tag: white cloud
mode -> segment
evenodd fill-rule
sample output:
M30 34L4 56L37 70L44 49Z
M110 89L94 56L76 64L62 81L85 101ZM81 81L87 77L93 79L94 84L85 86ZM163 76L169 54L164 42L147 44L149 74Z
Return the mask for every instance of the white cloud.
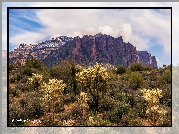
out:
M21 34L19 34L13 37L11 37L9 42L15 46L13 47L16 47L20 44L24 43L29 44L34 44L39 41L45 38L47 36L45 34L41 33L29 32L27 31Z
M159 60L160 59L156 57L157 65L158 67L162 67L163 65L163 63Z
M56 35L78 36L83 36L83 34L90 34L94 35L98 32L102 32L104 34L109 34L113 36L122 36L125 42L129 42L136 46L140 50L144 50L142 49L150 48L149 43L151 37L157 38L158 43L162 44L165 49L166 54L170 54L170 36L171 38L170 29L170 16L161 14L158 12L151 10L123 10L119 11L113 10L96 10L98 9L90 10L91 9L86 10L70 9L72 10L65 9L67 10L61 10L52 9L48 10L41 10L36 12L37 17L40 23L46 27L40 31L44 33L49 36ZM146 38L142 38L146 36L150 38Z
M87 27L89 28L85 28L85 30L83 32L84 35L95 35L97 33L97 29L96 29L92 27Z
M166 52L170 53L168 45L171 41L165 37L170 36L170 18L150 10L124 10L120 11L112 10L105 11L107 10L92 9L94 10L70 9L71 10L65 9L51 9L47 10L42 10L36 11L36 17L39 18L35 20L46 28L36 32L42 32L48 36L57 35L68 35L75 36L78 34L88 34L86 33L93 34L97 34L94 32L101 32L105 34L109 34L115 36L122 35L125 42L129 41L133 44L140 48L139 42L144 41L138 37L139 33L145 35L158 38L159 42L164 45ZM133 38L138 38L138 43L134 44L130 38L132 34Z
M91 9L85 10L65 10L62 9L58 10L44 10L34 11L36 16L29 16L24 13L24 17L28 18L32 18L32 20L41 24L46 28L37 30L36 33L40 34L42 33L48 37L54 37L58 35L76 36L78 33L80 37L84 34L88 34L93 35L97 33L99 29L114 36L117 35L117 36L122 35L125 42L129 42L133 44L139 50L145 50L150 48L151 43L149 43L151 38L156 38L157 42L161 45L163 45L166 55L170 54L171 50L171 42L170 15L169 10L161 10L157 12L153 10L119 10L121 11L113 10L94 10L96 9L90 10ZM174 19L173 24L178 25L179 21L177 15L178 8L177 3L162 3L146 2L148 3L134 2L136 3L130 2L127 3L123 2L99 2L95 3L91 2L82 2L78 3L76 2L72 3L58 2L51 3L51 2L44 3L43 1L39 3L24 3L20 5L21 6L25 5L26 6L42 6L42 7L47 6L59 7L72 6L89 6L97 7L101 6L103 7L107 6L126 7L126 6L130 7L138 6L136 7L150 6L148 7L165 6L174 6L173 12L173 17ZM173 48L178 46L175 47L174 42L178 42L177 39L177 35L174 35L173 40ZM177 26L175 29L175 32L178 33ZM179 51L175 49L176 53ZM16 6L19 6L17 3L16 2ZM16 45L20 45L17 42ZM31 38L31 33L29 33ZM28 36L28 33L25 34Z
M124 43L125 42L129 42L130 37L132 33L132 29L130 24L123 24L122 28L118 30L118 36L122 36L123 38Z

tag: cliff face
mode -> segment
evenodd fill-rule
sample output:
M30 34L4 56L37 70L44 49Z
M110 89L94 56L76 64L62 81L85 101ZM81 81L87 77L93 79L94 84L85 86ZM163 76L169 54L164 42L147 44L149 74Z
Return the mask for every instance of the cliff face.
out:
M153 67L157 67L157 62L155 56L151 56L151 54L146 51L138 51L139 58L139 62L143 64L141 65L147 66L148 65L152 65Z
M85 35L81 38L79 37L71 38L64 36L59 37L54 40L54 39L51 41L47 41L43 43L40 43L32 47L32 46L21 45L18 49L12 52L10 52L9 59L10 57L10 62L17 61L21 61L23 64L25 60L26 59L32 56L38 58L49 67L53 66L59 63L61 60L66 59L73 59L79 64L87 66L95 64L97 62L105 64L108 63L118 66L123 64L126 68L127 67L132 63L136 62L140 62L144 65L148 65L150 64L154 67L158 66L157 65L156 60L154 56L153 57L146 51L137 51L136 48L132 44L128 43L124 43L122 37L115 38L109 35L107 35L99 33L93 36L89 35Z

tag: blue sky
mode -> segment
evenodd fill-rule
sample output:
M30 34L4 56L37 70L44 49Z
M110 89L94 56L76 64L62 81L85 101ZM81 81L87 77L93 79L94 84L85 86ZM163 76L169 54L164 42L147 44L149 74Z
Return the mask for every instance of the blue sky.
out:
M125 42L129 42L134 45L137 49L142 51L146 50L152 55L157 57L158 65L167 64L167 65L171 63L171 15L170 10L164 10L166 9L158 10L140 10L142 9L136 10L99 10L60 10L56 9L52 10L45 10L47 9L38 10L26 9L28 10L11 9L9 16L10 35L9 39L10 45L10 50L22 43L32 44L38 41L41 41L62 35L72 36L73 37L78 36L82 36L85 34L89 34L93 35L101 31L104 34L109 34L115 37L122 36ZM49 3L25 3L26 6L56 6L59 4ZM168 3L149 3L148 6L164 6L168 5ZM6 7L9 4L3 4L3 13L5 17ZM5 40L3 40L3 44L2 49L6 49ZM127 6L126 3L121 3L117 6ZM99 6L110 6L110 4L105 3ZM91 6L97 5L98 7L99 3L91 3ZM131 7L138 3L132 4L131 2ZM116 4L115 3L111 3L111 6ZM137 5L141 6L144 4L139 4ZM18 7L18 4L14 5ZM21 7L23 4L21 2ZM5 19L4 20L4 25L5 23ZM173 64L177 64L177 62Z

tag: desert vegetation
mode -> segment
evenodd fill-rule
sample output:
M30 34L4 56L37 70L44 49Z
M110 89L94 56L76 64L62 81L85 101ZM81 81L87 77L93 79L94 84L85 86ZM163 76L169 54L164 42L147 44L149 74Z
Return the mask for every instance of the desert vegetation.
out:
M143 66L139 63L131 64L129 68L122 66L116 67L109 64L104 65L97 63L93 66L87 67L81 66L74 61L68 60L63 60L57 65L51 68L48 68L40 62L40 60L32 58L32 59L26 61L26 65L22 66L18 63L9 63L9 125L12 126L171 126L171 69L171 65L160 68L153 68L150 66Z

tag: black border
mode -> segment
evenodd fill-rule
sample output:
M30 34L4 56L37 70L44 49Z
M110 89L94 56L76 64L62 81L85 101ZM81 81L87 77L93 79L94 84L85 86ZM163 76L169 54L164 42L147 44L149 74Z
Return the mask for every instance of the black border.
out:
M171 126L9 126L9 10L12 9L171 9L171 99L172 97L172 7L7 7L7 65L7 73L8 71L7 78L7 109L7 127L25 127L56 127L128 127L126 128L131 127L172 127L172 103L171 106Z

